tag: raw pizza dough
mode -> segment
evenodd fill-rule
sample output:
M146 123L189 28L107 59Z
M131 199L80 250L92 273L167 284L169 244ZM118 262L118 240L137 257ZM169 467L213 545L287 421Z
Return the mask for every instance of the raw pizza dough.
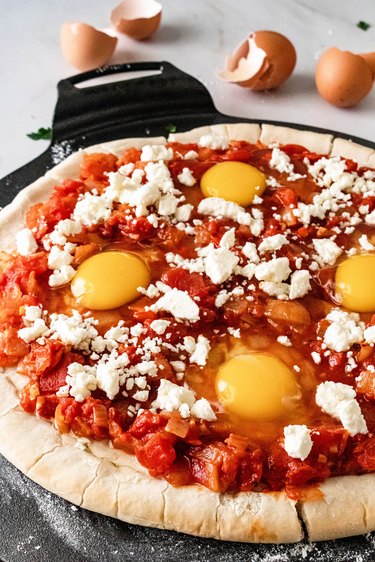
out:
M27 380L9 367L0 377L0 453L25 474L43 487L81 507L120 519L125 522L174 530L200 536L235 541L270 543L297 542L304 538L314 541L361 534L375 529L375 474L331 478L320 485L317 499L293 501L283 492L271 493L244 492L235 494L215 493L199 485L173 487L162 479L151 477L134 456L112 448L108 443L81 439L72 434L60 435L52 423L28 414L19 406L18 393ZM232 140L262 141L265 145L276 142L303 145L311 151L329 155L340 155L354 159L362 166L375 167L375 150L329 135L277 126L240 123L208 126L170 135L170 141L195 142L204 134L218 133ZM141 147L146 144L165 144L167 139L160 137L118 140L90 147L72 155L18 194L12 203L0 212L0 250L15 251L15 233L24 226L24 212L33 204L47 199L54 186L63 179L76 177L83 152L110 152L120 156L127 147Z

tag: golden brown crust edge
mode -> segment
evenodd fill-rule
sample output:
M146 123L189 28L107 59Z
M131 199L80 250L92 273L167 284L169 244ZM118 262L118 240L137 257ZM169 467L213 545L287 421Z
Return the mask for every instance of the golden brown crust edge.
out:
M45 488L84 508L117 518L130 523L176 530L190 534L235 541L273 543L297 542L303 538L303 521L309 540L324 540L364 533L375 529L375 498L372 493L375 475L351 476L329 479L320 486L324 497L316 500L294 502L283 493L260 493L218 494L198 485L174 488L165 481L151 477L133 456L115 450L103 442L84 443L73 435L59 435L51 423L25 413L18 405L17 391L22 385L22 376L7 368L5 377L0 377L0 394L3 398L0 408L0 452L19 469ZM259 126L239 123L198 128L192 132L172 134L170 140L193 141L203 134L216 132L234 139L242 139L254 142L259 139L268 144L272 142L302 144L311 150L325 154L341 155L358 160L361 165L373 165L375 152L365 147L327 135L268 125ZM2 249L14 250L14 234L22 227L25 208L37 201L46 198L56 182L75 174L81 157L79 153L73 155L21 192L12 203L0 213L0 236ZM118 154L127 146L166 142L164 138L126 139L87 148L83 152L110 151Z

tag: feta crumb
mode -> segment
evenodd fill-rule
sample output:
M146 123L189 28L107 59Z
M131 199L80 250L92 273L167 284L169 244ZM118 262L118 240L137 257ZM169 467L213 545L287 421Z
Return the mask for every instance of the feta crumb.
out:
M171 321L159 319L161 320L155 320L151 322L150 326L153 331L159 335L160 335L164 334L167 328L170 324L170 322Z
M360 321L359 313L349 313L336 308L332 310L325 318L331 322L324 335L324 342L327 348L338 352L347 351L355 343L359 343L363 340L364 323Z
M198 153L196 151L192 150L191 150L187 152L184 157L185 160L194 160L198 158Z
M191 408L195 402L195 398L194 394L191 390L173 383L166 379L161 379L157 394L157 398L152 402L151 407L157 409L172 412L178 410L183 418L189 417ZM180 409L184 404L188 406L188 411L186 413L186 407L181 413Z
M97 387L97 383L95 373L95 368L75 362L70 364L67 370L68 374L66 377L66 383L70 386L69 394L74 397L77 402L83 402L87 397L91 395L91 391L94 391Z
M310 282L311 277L309 271L305 270L297 270L291 275L291 279L289 297L291 300L304 297L311 289Z
M18 254L22 256L29 255L35 253L38 248L38 245L33 235L32 231L28 228L25 228L16 233L16 246Z
M141 161L162 161L171 160L173 157L173 152L172 148L168 148L164 145L146 145L142 147L141 157Z
M284 427L284 448L288 455L293 458L297 458L303 460L307 458L311 451L313 444L310 434L310 430L308 429L306 425L291 425Z
M359 405L356 399L356 394L354 389L350 386L345 384L327 381L317 386L316 397L316 403L324 412L339 420L352 437L358 434L368 434L368 429Z
M206 274L214 284L220 284L229 279L233 273L240 259L232 252L224 248L220 247L209 252L204 261Z
M199 335L196 342L194 351L191 354L189 359L190 363L194 363L200 366L205 366L207 362L208 355L211 348L209 340L203 335Z
M277 235L270 236L264 239L260 244L258 248L259 252L261 253L265 253L269 251L275 251L281 248L283 245L288 244L288 241L285 235L279 234L275 234Z
M320 354L314 351L310 353L314 363L318 365L320 364L322 360Z
M190 187L194 186L196 184L196 180L193 175L191 171L188 167L184 167L182 171L177 177L178 181L183 185Z
M358 241L362 249L366 251L371 251L375 250L375 248L373 244L369 241L367 235L365 234L363 234L359 239Z
M246 243L242 249L242 253L249 259L251 263L258 264L260 260L259 255L258 257L257 249L255 244L251 242L246 242Z
M284 336L282 335L277 337L277 342L287 347L291 347L292 345L292 343L288 336Z
M169 312L173 316L177 319L180 319L195 322L199 320L199 307L191 298L186 291L181 291L175 288L173 288L164 295L150 307L151 310L156 312L162 310Z
M342 251L337 244L333 241L329 239L313 239L312 242L315 249L318 254L318 260L321 265L332 265L336 262L337 258L341 255Z
M261 263L256 266L255 272L255 276L257 280L261 281L280 282L286 280L289 276L291 272L289 265L289 260L285 257L279 257L271 260L267 262Z
M193 405L190 410L190 414L195 417L208 421L215 421L217 418L208 400L204 398L199 398Z

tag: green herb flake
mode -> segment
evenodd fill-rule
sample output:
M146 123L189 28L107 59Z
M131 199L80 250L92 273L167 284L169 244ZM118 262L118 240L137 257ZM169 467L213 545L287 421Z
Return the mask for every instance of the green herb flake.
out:
M27 134L27 138L28 137L33 140L50 140L52 137L52 129L50 128L46 128L42 127L37 130L39 131L32 132Z
M357 23L357 27L365 31L366 31L371 27L370 24L364 21L360 21Z
M177 126L173 124L169 124L165 126L165 128L168 134L169 133L176 133L177 129Z

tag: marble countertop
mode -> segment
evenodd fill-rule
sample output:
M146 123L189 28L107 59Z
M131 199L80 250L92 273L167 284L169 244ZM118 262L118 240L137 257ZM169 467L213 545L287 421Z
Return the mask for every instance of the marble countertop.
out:
M323 127L372 140L374 135L375 89L357 108L341 109L332 106L318 96L314 83L314 70L318 56L330 45L360 53L375 49L375 11L373 0L330 0L283 0L239 0L232 2L225 0L189 0L161 0L163 7L162 25L156 35L149 41L138 42L122 36L110 63L166 60L200 80L208 89L218 110L226 114L251 118L286 121ZM2 63L0 67L1 98L0 115L0 177L23 165L46 149L47 141L31 141L26 134L39 128L50 126L57 97L56 82L77 72L63 58L59 43L60 26L65 21L83 21L103 29L108 28L110 13L116 3L108 0L40 0L28 3L23 0L1 0L2 31L0 35L0 48ZM267 29L284 33L293 43L297 51L297 66L292 76L278 91L255 93L220 81L215 75L223 66L226 57L252 30ZM365 32L356 25L359 20L367 21L372 26Z

